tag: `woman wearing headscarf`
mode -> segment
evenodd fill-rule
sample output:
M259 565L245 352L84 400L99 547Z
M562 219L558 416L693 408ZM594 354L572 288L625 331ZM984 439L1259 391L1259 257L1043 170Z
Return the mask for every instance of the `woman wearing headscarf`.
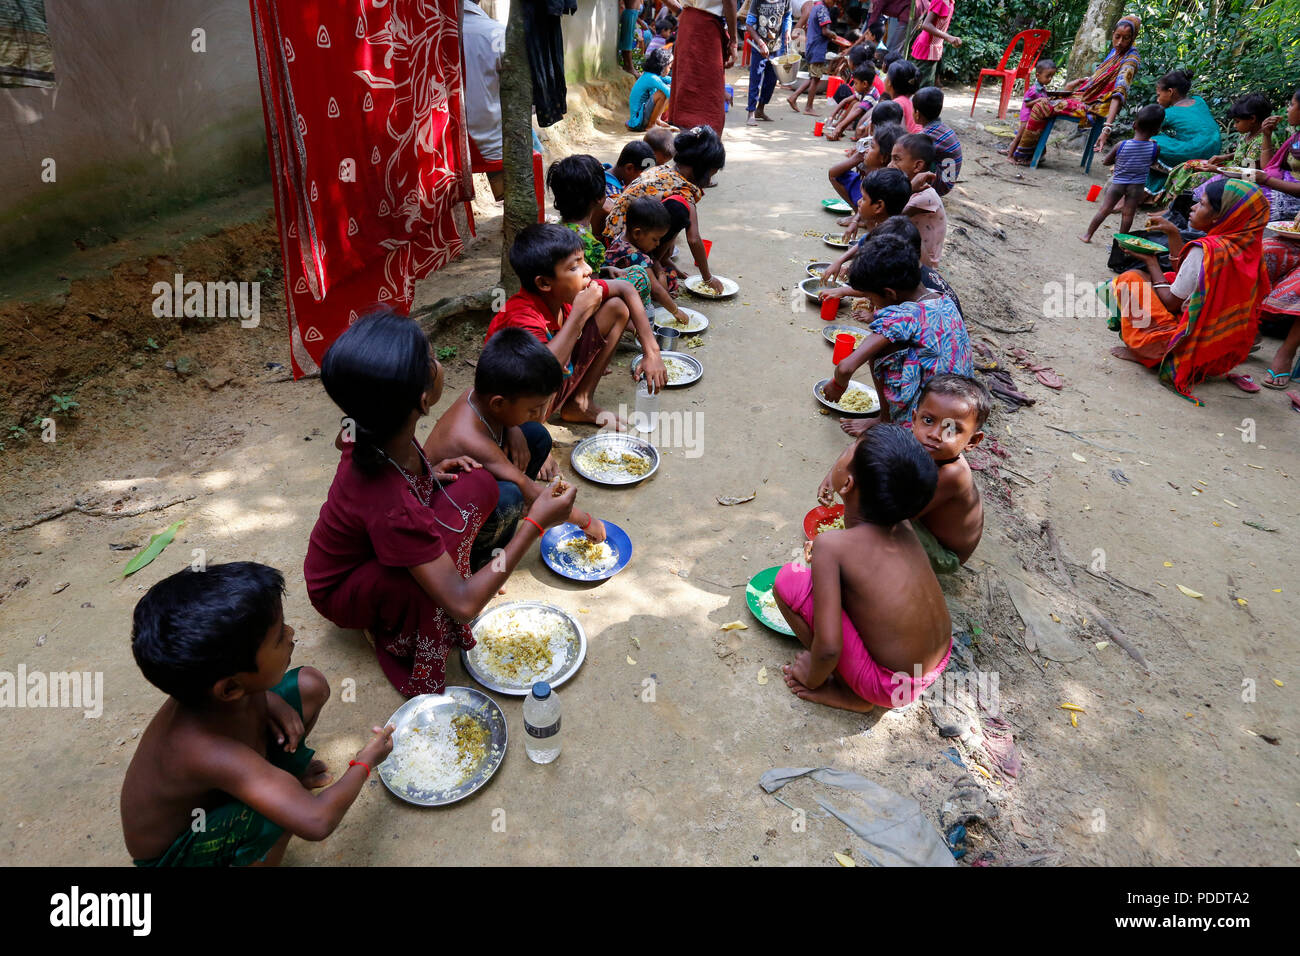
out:
M1177 266L1177 274L1162 272L1155 256L1138 254L1146 269L1128 271L1113 279L1111 328L1119 332L1124 345L1111 350L1114 355L1158 370L1161 378L1183 397L1200 406L1191 389L1209 377L1225 375L1246 358L1256 337L1260 308L1270 288L1262 252L1262 232L1269 219L1269 204L1259 187L1235 179L1211 182L1190 213L1190 227L1208 234L1185 244L1177 227L1158 215L1150 222L1168 237L1171 259Z
M1066 89L1075 95L1068 98L1046 97L1035 102L1012 158L1017 164L1028 165L1049 118L1053 116L1069 116L1083 122L1089 119L1105 118L1105 126L1095 148L1097 152L1104 152L1118 112L1125 102L1130 84L1140 63L1140 58L1134 46L1141 23L1136 15L1127 15L1118 21L1112 35L1112 48L1091 76L1066 83Z

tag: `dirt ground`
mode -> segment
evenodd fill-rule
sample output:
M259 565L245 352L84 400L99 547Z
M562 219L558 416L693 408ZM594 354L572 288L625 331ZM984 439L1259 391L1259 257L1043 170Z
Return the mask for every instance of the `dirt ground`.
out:
M1037 404L1014 412L996 407L987 430L1003 452L974 455L988 512L984 539L968 567L944 584L965 666L993 675L1021 763L1013 779L975 743L943 738L927 706L863 718L795 699L779 677L797 647L747 613L743 586L754 573L793 557L819 482L846 439L809 393L831 370L818 312L791 293L806 264L831 252L808 232L834 228L820 204L837 146L810 136L812 121L773 101L774 124L744 127L744 77L737 71L737 107L728 119L726 168L699 211L717 271L741 283L737 299L696 305L710 317L699 384L664 395L661 409L697 414L702 453L666 446L658 475L629 491L581 485L581 503L626 528L637 551L622 575L593 588L555 577L533 551L510 580L504 600L544 598L579 614L591 642L584 668L562 688L565 751L554 765L534 766L521 750L521 703L499 697L515 739L497 776L471 799L437 811L404 805L372 780L335 834L323 843L291 842L290 864L834 864L833 850L866 857L850 834L794 788L786 798L809 809L806 833L793 826L793 811L759 790L758 775L773 767L832 766L855 771L916 800L938 829L966 822L966 864L1297 864L1299 851L1294 573L1282 555L1297 528L1295 416L1280 393L1243 394L1221 380L1201 387L1201 409L1162 388L1151 373L1107 354L1115 339L1099 317L1048 317L1049 283L1102 282L1110 227L1088 248L1074 237L1091 213L1076 148L1052 147L1042 169L1020 171L1000 161L989 96L969 119L969 91L950 90L946 118L966 150L962 181L947 202L951 225L942 270L959 294L971 329ZM339 415L316 380L290 381L269 193L256 193L122 245L118 264L103 249L40 267L46 296L0 306L0 352L7 380L0 529L70 504L120 511L184 500L131 518L72 513L0 535L0 671L103 671L105 704L97 720L68 709L8 709L0 801L0 859L36 864L128 864L118 822L118 790L137 738L162 700L137 672L129 651L130 610L144 590L204 552L208 563L248 558L281 567L287 579L286 619L298 629L295 662L319 666L336 690L310 741L336 771L402 700L383 678L360 634L330 627L307 603L301 573L307 538L338 460L331 441ZM209 271L216 278L264 279L261 326L158 324L147 308L158 276ZM494 281L500 216L490 204L470 256L420 286L420 304ZM585 100L551 141L612 159L624 137L611 110ZM471 383L482 316L436 328L435 345L456 347L441 408ZM11 436L8 423L28 420L57 388L79 401L50 444ZM183 518L181 534L154 564L124 580L120 570L150 535ZM606 406L632 402L627 352L598 394ZM1057 393L1011 363L1015 346L1065 379ZM1006 588L1025 588L1043 616L1028 634ZM1148 672L1097 621L1098 610L1149 663ZM553 427L563 463L584 430ZM753 493L754 502L722 508L714 496ZM1247 364L1259 379L1272 344ZM1062 702L1085 708L1075 727ZM449 682L471 683L456 661ZM1059 553L1040 528L1049 518ZM351 679L355 702L338 692Z

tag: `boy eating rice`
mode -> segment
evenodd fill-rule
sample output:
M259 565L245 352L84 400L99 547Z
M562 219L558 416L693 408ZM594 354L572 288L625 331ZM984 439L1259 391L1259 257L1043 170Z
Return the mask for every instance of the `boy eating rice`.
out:
M907 705L938 678L951 657L951 622L939 585L908 519L916 516L933 496L937 480L936 465L908 430L896 425L880 425L844 450L824 483L845 502L844 529L824 532L813 541L811 568L788 563L778 574L773 588L778 608L805 648L783 671L788 688L802 699L859 712Z

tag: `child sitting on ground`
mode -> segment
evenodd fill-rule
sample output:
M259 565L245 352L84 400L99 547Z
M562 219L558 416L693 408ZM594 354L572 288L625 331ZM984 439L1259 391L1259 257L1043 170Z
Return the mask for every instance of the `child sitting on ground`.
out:
M891 155L891 165L903 171L913 183L914 193L903 213L913 219L921 235L922 243L921 261L926 265L937 269L941 258L946 234L946 215L942 201L932 185L923 185L918 189L918 184L934 180L931 170L934 164L935 153L933 141L928 135L916 133L904 136L894 143Z
M899 105L903 112L903 124L908 133L919 133L921 128L914 118L914 110L911 98L919 87L919 75L915 66L907 60L899 59L891 63L886 72L885 93L891 100Z
M374 768L391 753L393 726L378 728L336 783L305 742L331 692L320 670L301 666L289 671L295 630L283 621L283 574L261 563L236 562L180 571L153 585L133 610L132 654L146 679L169 696L143 733L127 770L121 793L121 817L126 847L138 867L278 865L291 835L313 841L325 840L338 826Z
M940 587L910 522L932 499L937 481L936 466L910 431L897 425L882 425L848 447L835 463L823 484L821 500L828 505L834 493L844 502L844 529L824 531L812 544L811 567L789 563L779 571L773 588L778 609L805 648L783 671L788 688L802 699L864 713L878 706L897 709L912 702L939 677L951 657L951 622Z
M647 377L651 393L656 393L666 382L666 371L651 325L636 290L628 281L594 279L578 235L561 225L531 224L519 232L509 252L510 263L522 286L490 323L485 342L503 328L516 327L525 329L549 348L563 369L564 381L546 413L544 421L557 413L564 421L620 428L626 424L595 403L594 393L630 320L645 355L633 378Z
M920 233L913 221L905 215L896 215L877 225L872 231L872 236L896 236L913 247L919 257L921 250L921 240ZM922 263L921 268L922 284L927 288L951 299L961 316L962 312L960 301L956 292L939 271ZM863 298L854 299L854 318L858 317L857 303L865 304L868 313L864 321L870 321L872 312L869 301Z
M614 198L643 172L656 164L654 152L648 144L641 140L633 140L624 145L615 164L603 164L605 179L605 193L607 198Z
M641 131L659 126L668 127L667 122L662 118L671 94L670 82L663 77L672 62L667 50L659 49L648 55L642 65L643 72L633 85L629 95L629 118L625 125L632 131Z
M658 126L644 132L643 140L653 151L656 165L665 165L671 162L675 156L674 133L671 127Z
M475 538L470 558L471 571L480 569L510 540L521 517L537 498L548 491L545 485L558 475L558 467L551 454L552 438L541 421L563 380L562 370L550 350L522 328L504 328L492 337L483 348L476 367L473 387L459 396L436 423L424 445L425 456L434 461L467 457L480 463L497 481L499 494L496 507ZM605 539L604 525L591 514L574 508L566 518L597 542Z
M862 177L872 170L889 165L893 141L906 132L900 124L902 113L901 108L890 100L877 105L870 114L869 135L845 151L846 158L832 165L828 173L829 182L838 195L855 208L860 200L860 182ZM882 138L887 127L895 127L896 133L890 133L887 143ZM851 215L838 220L838 225L846 227L851 223Z
M1035 67L1034 82L1026 89L1019 115L1019 124L1015 136L1006 150L998 149L1008 156L1013 156L1018 146L1031 115L1032 107L1036 100L1049 97L1048 90L1057 70L1056 64L1051 59L1043 58L1038 61Z
M839 363L823 392L828 401L838 401L852 377L863 365L869 365L875 388L882 404L880 422L911 422L923 383L934 375L948 373L971 375L973 371L970 340L963 321L952 300L925 287L921 280L921 265L915 247L893 236L869 236L850 269L850 285L869 300L875 312L866 337L852 354ZM875 424L873 419L842 419L841 428L850 435L860 435Z
M628 204L623 234L608 246L606 252L606 263L626 272L639 268L647 269L651 300L669 311L675 320L689 324L689 318L674 299L679 285L676 275L665 270L653 256L670 229L670 215L663 203L648 197L641 197ZM651 304L643 301L648 313L653 315Z
M923 387L912 424L913 433L938 466L938 481L934 497L911 523L938 574L953 573L968 560L980 541L983 528L983 507L971 468L964 457L964 450L979 444L984 436L983 427L991 408L991 396L982 383L965 375L941 374L928 379Z
M861 182L861 199L849 228L850 233L863 229L869 236L877 226L891 217L899 215L906 206L912 195L911 185L904 173L892 167L872 170ZM852 245L825 270L822 277L824 285L838 280L855 257L863 239ZM821 298L833 297L838 298L858 295L854 290L841 288L824 291Z
M385 309L352 323L327 350L320 370L323 387L345 416L336 444L342 456L308 543L303 571L309 598L319 614L340 628L367 631L383 673L403 696L444 692L448 655L476 645L468 623L479 614L546 527L567 519L573 508L575 487L539 497L500 557L472 575L468 562L475 537L498 503L498 483L476 460L463 457L431 463L415 436L419 422L440 400L445 375L418 323ZM577 237L558 226L550 226L574 245Z
M1095 232L1118 204L1121 208L1121 223L1119 232L1128 234L1144 194L1146 181L1159 154L1159 145L1151 138L1158 134L1164 122L1165 110L1156 103L1141 108L1134 117L1134 138L1117 143L1103 159L1103 165L1115 166L1111 179L1100 198L1098 210L1085 231L1078 239L1089 244Z
M933 185L936 192L941 197L947 194L959 179L962 165L962 148L954 131L939 121L944 99L942 90L934 86L927 86L917 91L913 98L914 114L918 123L922 125L922 133L932 139L935 152L935 161L933 169L936 175Z
M826 123L830 130L825 134L828 140L837 141L847 129L855 130L858 123L866 117L879 102L871 86L876 76L875 66L868 61L864 61L861 65L855 68L849 88L853 95L843 101Z

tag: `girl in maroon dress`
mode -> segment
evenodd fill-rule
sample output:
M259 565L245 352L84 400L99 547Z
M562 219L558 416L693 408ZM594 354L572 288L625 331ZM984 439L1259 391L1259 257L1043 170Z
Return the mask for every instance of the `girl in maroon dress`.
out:
M345 415L337 444L343 455L309 542L304 571L309 597L317 611L339 627L370 631L381 669L404 696L444 691L447 656L455 648L471 648L475 643L467 623L480 613L543 529L566 520L577 490L539 496L500 557L475 574L469 575L469 556L474 537L497 503L497 481L473 459L463 457L430 464L415 436L418 421L438 402L443 386L443 369L432 356L426 336L415 321L384 310L355 322L331 346L322 363L322 384Z

